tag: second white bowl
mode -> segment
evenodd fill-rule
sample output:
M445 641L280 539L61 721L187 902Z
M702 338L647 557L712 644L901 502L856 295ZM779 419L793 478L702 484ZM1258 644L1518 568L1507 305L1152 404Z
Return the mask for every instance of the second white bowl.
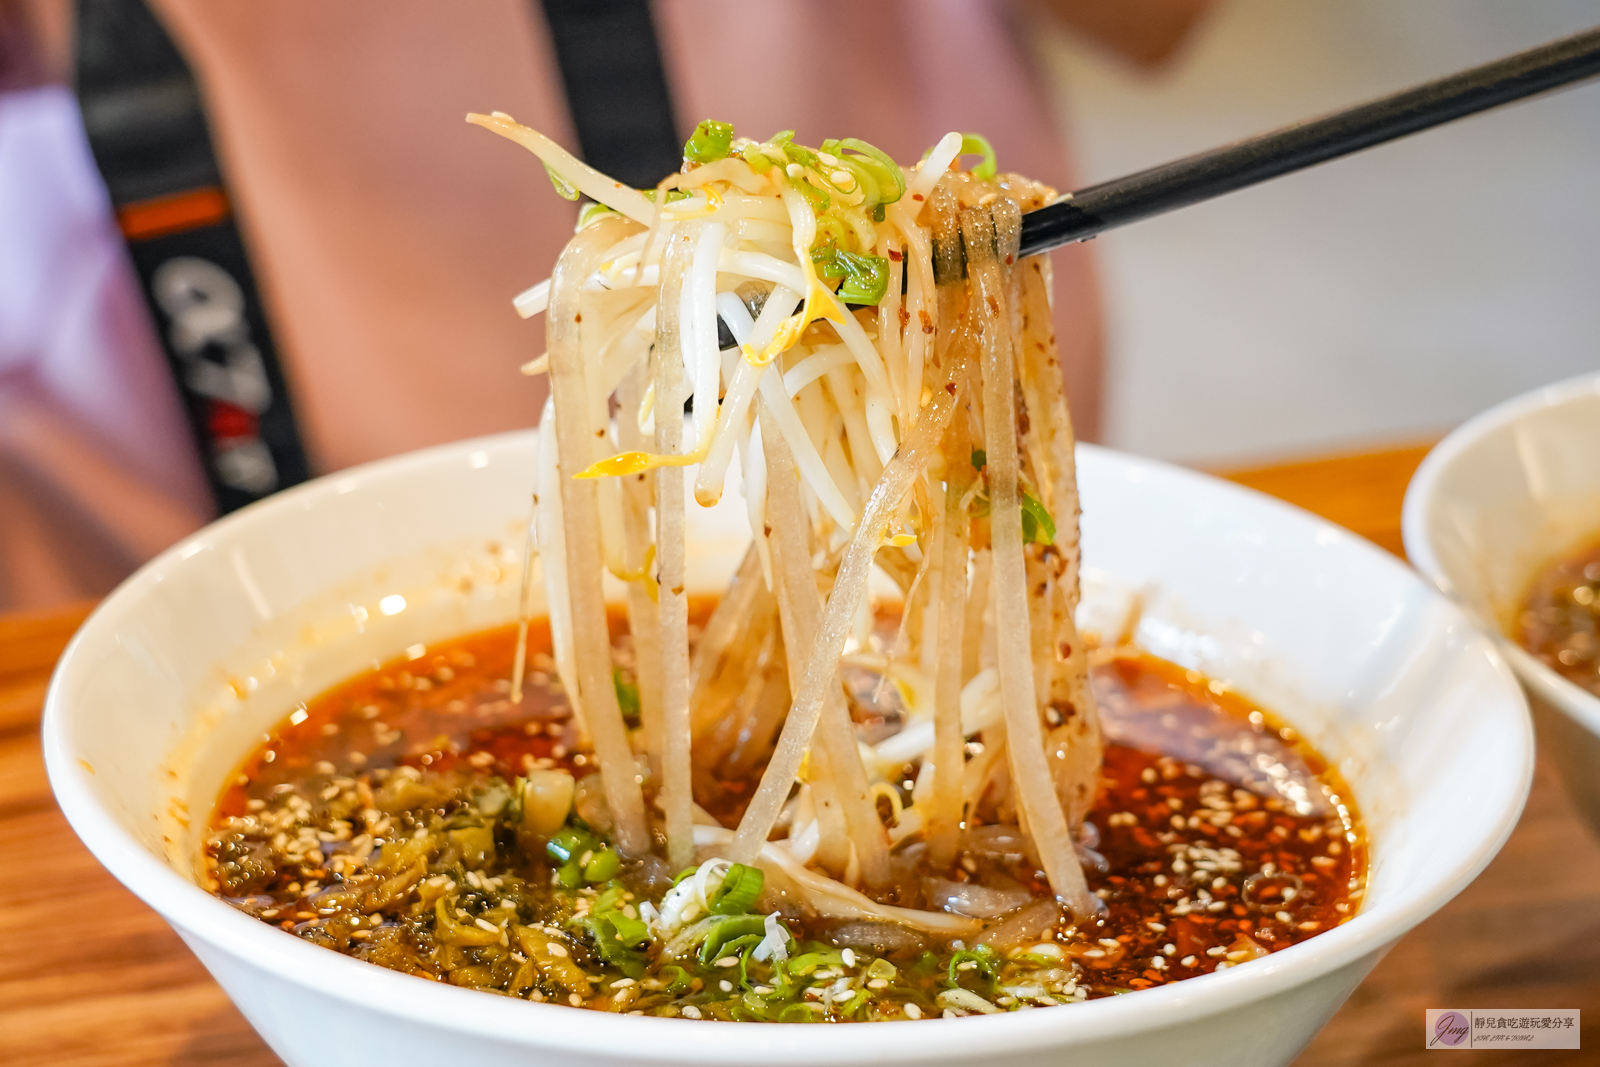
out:
M1600 698L1562 677L1509 639L1527 591L1540 568L1600 535L1600 373L1558 383L1512 399L1468 421L1445 438L1423 461L1407 490L1403 519L1404 544L1414 566L1469 610L1496 638L1531 696L1545 754L1556 764L1573 798L1600 833Z

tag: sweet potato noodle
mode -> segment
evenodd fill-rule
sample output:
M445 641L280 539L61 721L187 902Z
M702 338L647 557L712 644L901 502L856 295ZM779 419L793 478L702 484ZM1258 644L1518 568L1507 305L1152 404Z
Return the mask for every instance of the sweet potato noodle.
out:
M349 684L367 696L330 695L267 741L225 802L209 849L214 886L249 912L328 945L407 972L535 999L697 1018L822 1021L988 1013L1143 988L1271 952L1346 918L1361 881L1359 840L1346 792L1251 708L1236 723L1191 680L1149 690L1165 723L1107 766L1087 644L1074 625L1080 565L1073 435L1051 330L1049 262L1017 257L1021 214L1050 202L1054 191L998 170L982 137L949 133L909 170L855 139L802 147L787 132L757 143L706 121L686 145L684 168L647 192L612 181L506 115L469 117L535 152L563 196L592 198L550 279L516 298L520 314L546 313L548 351L524 371L550 374L519 632L493 647L465 644ZM715 609L689 601L687 509L720 500L737 450L753 542ZM1101 663L1111 693L1138 690L1149 671L1110 672L1118 654ZM535 557L550 607L547 621L527 617ZM898 585L897 609L868 601L874 571ZM621 614L607 614L606 572L627 588ZM504 652L507 691L489 686L484 663ZM1183 756L1201 737L1238 757L1225 773L1209 748Z

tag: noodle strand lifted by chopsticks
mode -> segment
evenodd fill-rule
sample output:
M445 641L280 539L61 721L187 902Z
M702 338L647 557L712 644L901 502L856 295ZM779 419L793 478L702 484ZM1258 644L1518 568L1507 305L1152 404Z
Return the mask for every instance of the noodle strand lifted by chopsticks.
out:
M761 866L816 915L874 916L931 931L974 928L971 921L887 904L926 899L919 882L893 884L906 862L937 878L960 869L968 830L994 822L1022 833L1055 895L1080 919L1095 913L1073 839L1096 789L1101 736L1074 614L1079 594L1078 504L1071 428L1049 323L1047 263L1016 260L1019 216L1055 194L1016 176L958 169L965 137L949 133L912 169L855 140L800 147L785 133L759 143L711 128L682 170L642 193L592 170L544 136L498 114L474 120L535 152L562 193L594 198L550 282L517 297L519 314L545 312L551 399L543 417L535 528L558 674L591 738L617 848L631 857L658 850L675 870L709 858ZM718 503L737 453L753 543L702 636L690 624L690 507ZM625 583L633 661L613 660L601 576L607 571ZM883 645L867 585L874 570L889 575L904 597L899 637ZM618 695L631 668L639 696L637 729L624 721ZM841 671L876 670L876 686Z
M604 775L605 796L612 813L619 850L634 856L650 850L650 835L645 822L643 800L614 685L604 596L601 581L602 564L597 493L595 483L571 477L592 462L592 436L584 423L587 401L580 337L581 323L577 305L584 284L597 267L605 250L628 232L630 224L608 218L577 235L564 251L553 276L551 304L547 315L553 404L555 408L561 495L564 517L568 593L571 604L574 649L580 696Z

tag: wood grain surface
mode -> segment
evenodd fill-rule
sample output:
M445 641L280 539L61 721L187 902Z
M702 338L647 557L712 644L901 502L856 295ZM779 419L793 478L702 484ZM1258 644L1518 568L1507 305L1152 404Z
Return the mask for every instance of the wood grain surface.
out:
M279 1063L165 923L102 870L72 833L51 798L40 753L38 718L50 669L90 606L81 605L50 614L0 617L0 1060L9 1067L135 1067L194 1064L263 1067ZM1428 1007L1582 1008L1586 1052L1470 1051L1453 1063L1519 1067L1553 1067L1600 1062L1600 844L1587 830L1542 761L1526 811L1505 849L1475 883L1396 946L1297 1062L1297 1067L1393 1067L1423 1063L1423 1010ZM1426 448L1409 448L1232 472L1227 476L1317 512L1399 553L1399 509L1404 487Z

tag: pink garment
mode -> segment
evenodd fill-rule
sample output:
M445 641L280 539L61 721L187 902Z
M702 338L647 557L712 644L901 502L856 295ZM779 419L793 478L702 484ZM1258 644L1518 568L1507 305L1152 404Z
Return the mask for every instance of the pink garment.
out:
M544 349L543 323L518 320L510 297L547 274L571 231L574 208L554 195L539 165L522 150L462 121L466 112L500 110L574 145L546 30L528 0L440 4L430 0L277 0L270 4L153 0L197 72L313 462L322 472L447 440L532 425L542 404L544 383L518 377L516 367ZM48 89L51 162L16 139L46 135L0 111L0 233L29 233L25 248L9 237L0 252L0 609L100 593L135 564L202 521L206 497L186 429L123 259L66 93ZM758 137L789 127L810 144L829 136L860 136L908 162L949 129L981 131L995 143L1001 165L1068 189L1072 183L1060 137L1005 0L657 0L656 13L680 124L714 116ZM1089 257L1081 247L1056 256L1057 327L1080 423L1091 437L1099 390L1099 324Z
M36 607L103 594L138 563L206 521L212 505L187 428L105 194L84 139L76 103L66 88L47 87L0 95L0 312L0 607Z

